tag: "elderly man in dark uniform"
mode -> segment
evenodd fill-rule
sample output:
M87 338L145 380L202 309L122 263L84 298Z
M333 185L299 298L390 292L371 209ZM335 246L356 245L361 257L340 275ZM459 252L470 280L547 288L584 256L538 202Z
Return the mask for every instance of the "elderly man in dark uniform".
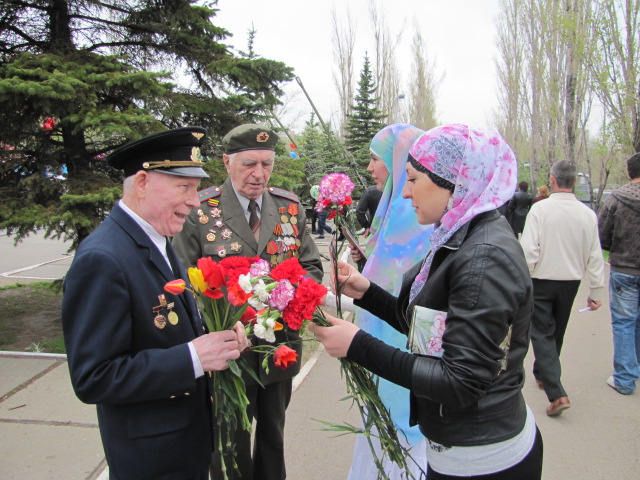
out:
M107 218L80 246L65 280L62 316L71 380L78 398L84 402L96 404L101 435L111 479L203 479L207 479L213 448L213 430L208 371L228 369L227 360L238 358L247 343L242 324L238 323L234 330L206 334L192 295L173 296L162 289L167 281L187 276L167 239L180 231L190 210L199 205L197 191L201 177L207 176L201 166L199 148L207 132L200 127L186 127L153 135L120 147L108 157L109 165L124 170L123 196Z
M217 261L229 255L258 256L270 262L272 267L289 258L297 257L310 278L321 282L323 271L317 247L305 230L306 221L305 212L296 195L288 191L267 186L274 166L275 148L279 138L272 130L258 125L246 124L232 129L223 139L223 161L229 176L221 187L211 187L200 192L200 207L188 217L183 231L174 237L173 246L186 266L193 266L200 257L209 257ZM286 478L284 454L284 435L285 412L290 400L292 388L292 377L300 371L300 362L283 371L273 365L271 359L268 374L262 366L262 356L254 352L246 353L248 362L254 368L265 388L260 388L252 378L245 374L249 403L249 418L256 420L253 456L251 454L250 435L242 430L237 432L237 462L241 479L281 480ZM300 355L302 347L299 337L284 337L284 332L277 332L276 342L290 341Z

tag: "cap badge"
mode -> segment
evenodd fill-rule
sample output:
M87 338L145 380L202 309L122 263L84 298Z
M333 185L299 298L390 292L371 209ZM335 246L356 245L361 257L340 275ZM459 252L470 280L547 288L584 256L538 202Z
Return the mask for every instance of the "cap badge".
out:
M191 132L191 133L196 139L200 140L204 135L204 133L195 132Z
M191 160L195 162L200 162L202 161L202 157L200 152L200 148L198 147L193 147L192 149L191 156Z
M267 142L269 138L269 134L266 132L260 132L256 137L256 141L260 143L262 143Z

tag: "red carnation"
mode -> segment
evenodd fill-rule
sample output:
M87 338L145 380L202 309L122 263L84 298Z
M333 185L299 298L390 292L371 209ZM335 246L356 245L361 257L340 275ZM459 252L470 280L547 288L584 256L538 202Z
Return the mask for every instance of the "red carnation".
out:
M289 303L283 312L283 319L292 330L299 330L305 320L311 320L316 307L321 305L323 297L327 294L327 288L317 283L313 280L308 278L303 278L298 286L294 299Z
M292 284L296 284L306 275L307 271L302 268L297 258L288 259L282 262L272 269L270 276L277 281L288 280Z
M237 283L240 275L246 275L250 270L251 265L260 259L259 257L232 256L222 259L218 264L223 268L230 284Z

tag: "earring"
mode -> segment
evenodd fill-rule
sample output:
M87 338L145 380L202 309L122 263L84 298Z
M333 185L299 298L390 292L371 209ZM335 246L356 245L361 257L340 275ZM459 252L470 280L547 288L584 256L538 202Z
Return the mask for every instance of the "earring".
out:
M449 211L453 209L453 204L454 200L452 195L451 195L448 200L447 209Z

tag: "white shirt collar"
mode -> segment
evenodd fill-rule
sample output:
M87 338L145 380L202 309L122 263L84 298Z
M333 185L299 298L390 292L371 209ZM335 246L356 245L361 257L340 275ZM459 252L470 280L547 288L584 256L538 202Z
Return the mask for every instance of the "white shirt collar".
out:
M158 249L166 261L171 270L171 265L166 250L166 244L167 238L159 234L154 227L143 219L124 203L123 200L119 200L119 205L142 229Z

